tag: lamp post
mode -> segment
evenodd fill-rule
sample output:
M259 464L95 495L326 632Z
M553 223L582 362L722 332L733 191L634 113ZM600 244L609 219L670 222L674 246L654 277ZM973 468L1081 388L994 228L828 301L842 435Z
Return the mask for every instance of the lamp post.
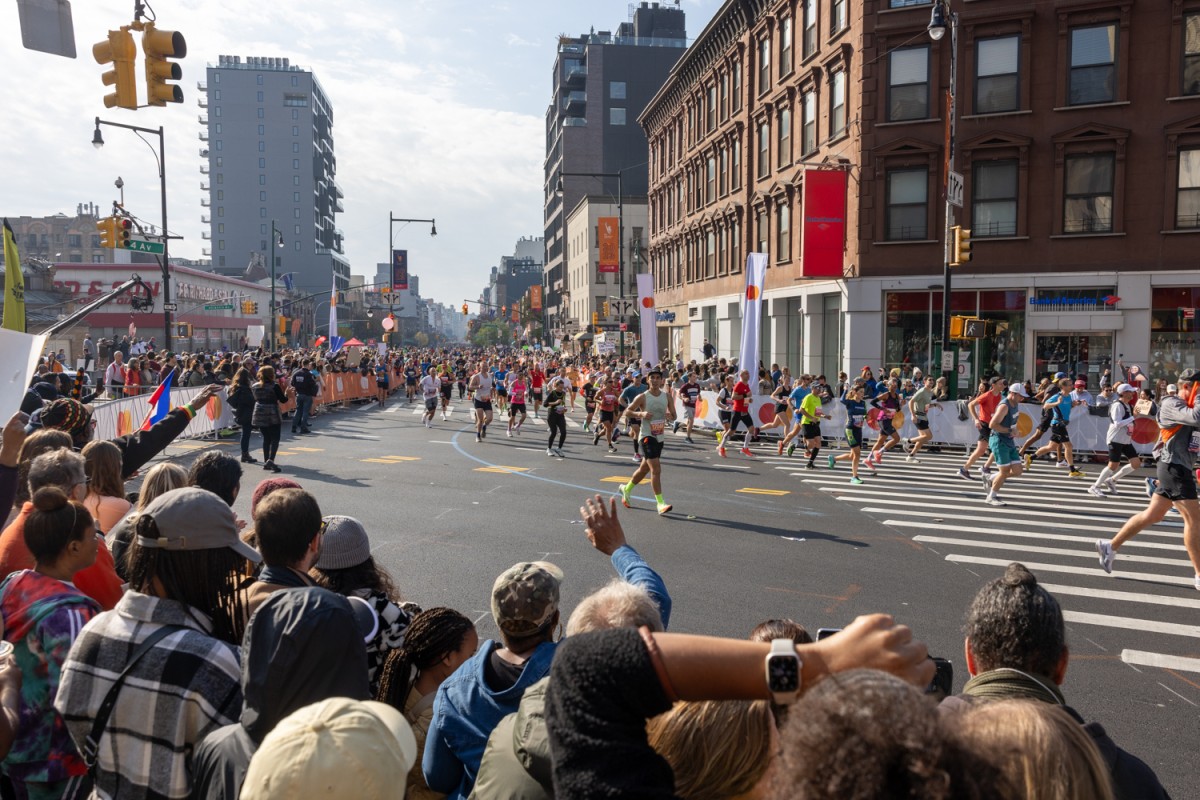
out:
M272 219L271 228L271 239L268 248L268 256L270 260L271 293L270 306L270 316L268 338L270 351L274 351L276 343L277 312L276 291L276 257L273 251L272 246L282 249L285 245L281 233L277 230L276 221Z
M98 150L105 145L99 126L103 125L131 130L150 147L156 158L160 181L163 254L158 260L162 276L162 299L164 307L164 334L163 351L169 353L172 349L172 313L169 309L170 303L169 241L165 168L164 130L162 126L154 129L103 120L95 116L95 126L92 144ZM141 137L139 133L157 134L159 146L156 154L151 144Z
M934 0L928 32L933 41L940 41L949 29L951 44L950 74L948 88L948 119L946 149L946 171L944 189L945 200L943 242L942 373L946 379L949 398L956 399L957 393L956 357L946 358L951 352L951 343L952 249L952 227L954 223L952 198L949 190L950 174L955 168L956 124L956 96L958 44L958 15L950 9L948 0Z
M619 319L620 323L619 336L619 354L622 359L625 355L625 287L623 231L623 180L621 171L615 172L560 172L555 192L561 196L563 192L562 177L571 177L616 178L618 185L617 199L618 213L618 255L619 293L621 308Z

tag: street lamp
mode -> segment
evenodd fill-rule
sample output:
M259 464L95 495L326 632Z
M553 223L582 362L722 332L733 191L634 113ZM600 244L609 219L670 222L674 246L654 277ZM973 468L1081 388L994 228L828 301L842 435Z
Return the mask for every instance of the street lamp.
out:
M269 348L274 352L277 320L276 285L276 256L268 246L268 253L270 261L271 295L270 304L269 339ZM272 219L271 228L271 241L276 247L281 249L285 246L281 232L277 231L276 221Z
M931 16L927 31L933 41L941 41L949 28L951 43L950 74L948 87L949 103L946 149L947 154L946 161L943 254L942 355L942 375L946 378L949 397L954 400L957 396L956 359L951 355L951 310L952 280L951 267L953 246L951 232L954 222L952 198L950 194L950 174L955 168L957 58L958 40L958 15L949 8L947 0L934 0Z
M619 293L621 304L619 339L619 353L622 359L625 355L625 285L623 231L623 185L622 170L615 172L560 172L556 185L555 192L560 196L564 193L562 177L573 177L616 178L618 185L617 199L618 213L618 269L620 289Z
M162 126L153 129L109 121L95 117L95 126L92 144L97 150L105 145L100 128L103 125L131 130L150 148L156 159L159 170L161 204L163 252L159 260L163 283L162 290L162 297L164 308L164 334L163 351L169 353L172 349L172 313L169 309L171 304L169 261L169 243L166 187L165 172L164 131ZM148 141L141 137L140 133L157 134L159 143L157 154Z

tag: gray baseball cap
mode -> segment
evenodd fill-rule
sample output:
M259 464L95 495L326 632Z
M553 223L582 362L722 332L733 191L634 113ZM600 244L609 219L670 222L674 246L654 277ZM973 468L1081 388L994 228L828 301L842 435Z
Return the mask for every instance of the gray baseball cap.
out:
M256 564L262 560L260 554L240 539L233 510L214 493L195 487L184 487L167 492L153 500L141 513L154 519L159 532L158 538L137 537L139 546L174 551L196 551L229 548Z

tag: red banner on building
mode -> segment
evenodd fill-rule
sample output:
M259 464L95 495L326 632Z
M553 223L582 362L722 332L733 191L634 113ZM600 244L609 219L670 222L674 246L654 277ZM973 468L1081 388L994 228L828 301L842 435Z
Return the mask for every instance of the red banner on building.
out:
M511 310L511 318L513 323L519 323L519 310L518 306L514 304Z
M801 273L803 277L825 277L842 278L844 274L844 248L846 220L847 174L844 170L807 170L803 180L802 218Z
M404 291L408 289L408 273L407 250L392 250L392 273L391 290L394 292Z
M598 221L599 273L618 273L620 265L619 219L615 217L600 217Z
M540 312L542 309L542 286L538 285L534 285L529 288L530 296L531 310L535 312Z

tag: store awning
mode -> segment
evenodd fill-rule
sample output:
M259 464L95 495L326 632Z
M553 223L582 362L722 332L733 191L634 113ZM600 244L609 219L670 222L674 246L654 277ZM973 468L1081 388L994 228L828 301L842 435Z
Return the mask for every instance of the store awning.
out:
M594 337L591 331L586 330L577 334L573 337L575 341L592 340Z

